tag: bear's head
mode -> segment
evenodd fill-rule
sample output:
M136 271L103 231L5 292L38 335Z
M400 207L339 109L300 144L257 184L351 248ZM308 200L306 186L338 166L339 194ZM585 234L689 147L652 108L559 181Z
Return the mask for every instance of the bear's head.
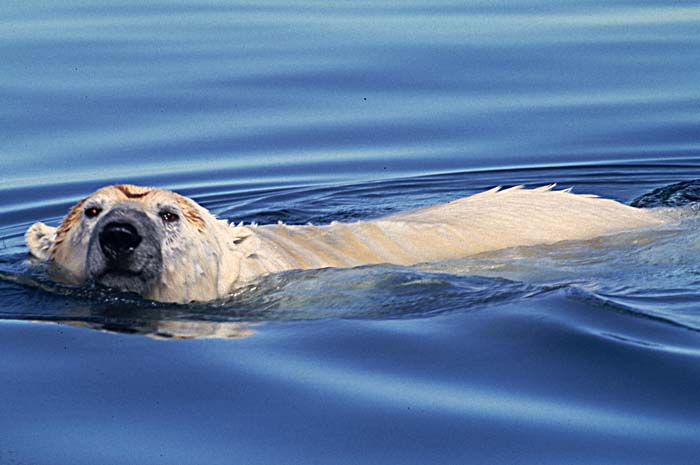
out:
M80 201L70 210L57 229L38 222L29 228L25 236L30 253L40 260L50 261L67 282L79 283L89 280L119 290L136 293L150 299L171 302L207 301L226 295L237 278L239 262L235 257L227 223L219 220L192 200L170 191L129 185L117 185L103 188Z

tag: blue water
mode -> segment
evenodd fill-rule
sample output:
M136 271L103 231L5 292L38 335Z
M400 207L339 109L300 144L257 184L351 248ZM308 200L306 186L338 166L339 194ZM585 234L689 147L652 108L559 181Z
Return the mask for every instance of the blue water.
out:
M366 219L461 197L498 185L558 185L627 202L660 187L700 178L700 8L696 2L507 0L501 1L312 2L129 1L4 2L0 23L0 464L427 464L691 464L700 457L700 237L696 207L685 205L672 226L589 241L500 251L460 261L408 268L384 266L285 273L269 277L223 303L185 306L157 304L95 288L77 288L54 283L43 268L29 264L22 234L35 220L57 225L69 206L105 183L128 182L177 189L229 221L303 223ZM676 198L693 200L692 182Z

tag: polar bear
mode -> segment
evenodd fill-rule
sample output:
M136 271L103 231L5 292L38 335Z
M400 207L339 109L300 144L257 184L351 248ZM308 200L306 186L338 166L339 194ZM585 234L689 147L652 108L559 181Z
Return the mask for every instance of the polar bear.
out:
M51 262L68 281L75 283L91 281L157 301L180 303L221 299L231 295L232 291L266 274L288 270L380 264L410 265L461 258L483 252L511 247L553 243L565 240L583 240L614 232L660 225L666 221L659 211L636 208L595 196L574 194L567 190L554 190L552 185L529 190L520 186L508 189L497 188L447 203L365 221L346 223L334 222L327 225L235 225L219 219L192 200L167 190L129 185L115 185L102 188L77 203L68 213L58 228L35 222L24 235L30 252L37 259Z

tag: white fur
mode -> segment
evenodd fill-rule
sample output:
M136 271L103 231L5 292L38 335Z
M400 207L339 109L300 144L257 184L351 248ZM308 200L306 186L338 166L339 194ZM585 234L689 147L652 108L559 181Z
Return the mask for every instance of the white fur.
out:
M555 191L551 185L529 190L518 187L502 190L498 188L448 203L383 217L375 220L314 226L290 226L282 224L260 226L230 225L191 202L206 224L202 232L192 227L183 228L177 235L167 235L163 246L164 272L160 283L143 296L155 300L175 302L203 301L226 297L235 289L263 275L287 270L332 267L346 267L384 263L406 265L460 258L487 251L511 247L553 243L566 240L583 240L614 232L660 225L665 221L659 212L635 208L594 196L573 194L568 190ZM39 224L31 227L27 233L27 242L31 253L41 259L48 259L55 229ZM67 249L53 256L66 257L65 262L78 268L85 252ZM158 190L155 198L166 201L170 192ZM72 241L65 241L62 247L71 247ZM80 276L82 270L75 269L72 274ZM147 211L149 203L143 203Z
M345 267L381 263L407 265L461 258L483 252L511 247L552 243L565 240L583 240L614 232L658 225L664 222L660 214L652 211L634 208L617 202L588 195L575 195L568 190L554 191L551 186L528 190L518 187L502 190L498 188L448 203L397 214L374 220L351 223L334 223L324 226L297 226L275 225L232 228L239 236L245 231L252 240L251 257L242 259L240 281L249 281L263 274L298 268Z

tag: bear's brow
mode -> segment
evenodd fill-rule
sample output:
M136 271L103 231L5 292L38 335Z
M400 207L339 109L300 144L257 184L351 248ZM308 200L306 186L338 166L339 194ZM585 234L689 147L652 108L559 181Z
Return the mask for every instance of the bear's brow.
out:
M125 185L117 185L116 188L125 195L129 199L141 198L149 194L151 191L150 189L142 190L138 192L133 191L131 186Z

